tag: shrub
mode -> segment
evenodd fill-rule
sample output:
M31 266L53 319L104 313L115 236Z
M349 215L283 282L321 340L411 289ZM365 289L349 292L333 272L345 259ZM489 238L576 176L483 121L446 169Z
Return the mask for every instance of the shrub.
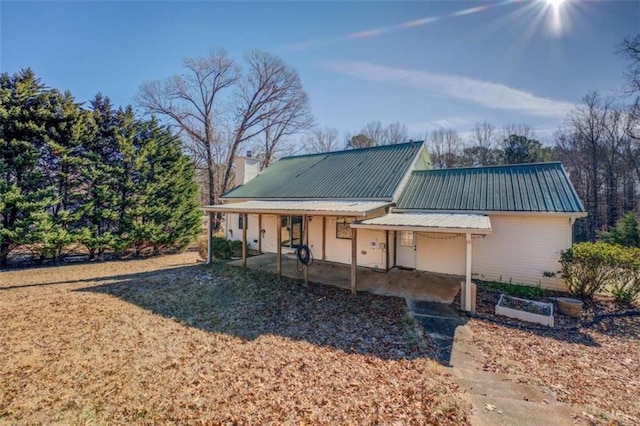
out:
M219 237L212 237L212 254L216 259L225 260L231 259L232 257L241 255L242 245L242 241L235 241L227 240L223 238Z
M636 248L626 248L622 250L618 267L618 275L611 285L610 291L616 302L623 304L628 304L634 301L640 294L640 249Z
M640 293L640 249L602 242L594 243L587 242L576 244L570 249L561 253L562 276L565 280L571 293L582 298L590 298L596 293L606 290L610 292L618 303L629 303L635 300Z
M613 282L618 273L617 268L620 256L621 246L601 242L595 243L586 242L575 244L569 249L562 252L560 262L562 266L561 274L567 284L569 290L572 294L581 298L591 298L595 294L603 290L607 284Z

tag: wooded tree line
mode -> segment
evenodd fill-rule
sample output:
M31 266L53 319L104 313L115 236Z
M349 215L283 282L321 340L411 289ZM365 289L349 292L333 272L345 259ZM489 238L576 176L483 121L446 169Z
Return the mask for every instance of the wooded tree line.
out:
M70 93L48 88L28 69L11 75L5 73L0 76L0 266L7 266L9 254L18 247L29 250L36 260L57 259L78 244L85 246L92 259L110 250L117 256L127 252L139 253L143 250L157 252L187 245L200 232L201 224L194 167L190 158L183 154L180 139L154 119L143 120L135 117L131 107L114 109L108 98L98 95L84 108L77 104Z

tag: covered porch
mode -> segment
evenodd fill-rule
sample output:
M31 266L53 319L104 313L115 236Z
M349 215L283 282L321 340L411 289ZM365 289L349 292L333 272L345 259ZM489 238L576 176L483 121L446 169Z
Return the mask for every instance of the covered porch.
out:
M427 258L438 259L430 266L434 267L439 263L445 264L451 258L464 259L464 275L462 283L463 292L461 296L462 308L467 311L473 311L472 292L472 268L473 238L482 237L493 233L489 216L478 214L417 212L415 213L391 213L375 218L367 219L351 224L352 228L366 230L382 230L408 236L404 249L413 255L414 261L413 266L416 266L416 258ZM446 251L438 254L436 250L442 251L442 245L433 244L434 250L430 253L421 252L419 244L415 236L433 236L426 238L446 240L464 237L464 245L462 250ZM429 271L429 266L421 268ZM399 250L394 251L398 254Z
M460 289L460 282L464 277L453 275L438 274L429 272L394 268L387 272L374 270L364 267L358 267L358 290L380 295L403 297L415 300L432 301L446 303L451 303ZM340 287L346 289L351 289L351 265L315 260L308 268L308 280L312 282ZM246 258L246 268L276 273L276 254L271 252ZM295 255L283 255L281 263L281 274L286 277L303 280L305 275L301 270ZM236 266L242 266L242 259L229 262Z

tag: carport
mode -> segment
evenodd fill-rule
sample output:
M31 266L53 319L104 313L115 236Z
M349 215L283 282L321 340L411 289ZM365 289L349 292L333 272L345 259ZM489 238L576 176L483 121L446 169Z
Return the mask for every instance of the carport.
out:
M367 229L400 232L459 235L464 235L466 243L465 259L466 261L463 300L464 298L464 310L471 311L471 289L473 237L491 234L492 230L489 217L485 215L475 214L440 213L388 213L386 215L353 223L351 227L357 229Z

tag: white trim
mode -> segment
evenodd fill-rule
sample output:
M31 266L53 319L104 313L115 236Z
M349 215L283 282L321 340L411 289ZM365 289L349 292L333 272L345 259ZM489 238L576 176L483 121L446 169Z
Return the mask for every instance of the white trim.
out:
M437 233L463 234L468 233L482 235L488 235L492 233L492 229L458 228L447 228L425 227L414 226L392 225L374 225L359 223L354 223L350 226L353 228L357 228L377 230L385 230L408 231L427 233Z
M286 215L335 216L343 216L361 218L366 218L380 214L384 214L392 203L386 202L369 202L357 201L353 202L332 200L325 205L318 201L299 202L288 200L290 207L282 204L284 202L273 202L274 206L267 206L271 202L266 201L252 200L256 203L265 203L261 205L246 205L252 201L241 203L234 203L206 206L201 209L206 212L223 212L232 213Z
M423 152L426 152L426 140L421 143L422 144L420 148L417 152L411 164L403 177L396 188L393 194L392 199L393 203L397 202L400 196L404 190L412 174L416 169L416 164L421 158Z
M529 211L502 211L480 210L440 210L418 209L402 209L395 207L390 207L390 213L431 213L454 214L470 214L493 215L500 216L498 215L513 216L544 216L563 217L578 218L587 217L587 212L551 212Z

